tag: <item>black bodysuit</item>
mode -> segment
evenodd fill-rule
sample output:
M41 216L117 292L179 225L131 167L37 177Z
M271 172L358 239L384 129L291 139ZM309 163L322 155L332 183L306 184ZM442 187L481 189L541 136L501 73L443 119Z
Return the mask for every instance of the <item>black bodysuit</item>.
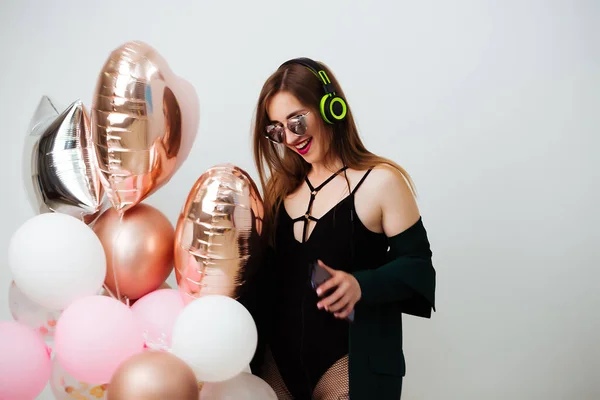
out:
M320 378L334 363L348 354L348 322L334 317L332 313L317 308L318 297L310 283L311 265L319 259L332 268L345 271L350 273L358 269L375 268L385 263L388 244L385 234L372 232L365 227L356 215L354 208L354 195L370 172L369 169L350 194L317 220L310 215L313 202L319 190L346 168L343 168L315 189L307 178L307 184L311 190L311 198L306 214L293 219L282 204L278 214L275 248L276 290L274 322L271 343L271 350L280 373L289 391L296 400L309 399ZM304 223L302 242L297 241L294 235L294 223ZM316 221L313 231L307 239L308 219Z

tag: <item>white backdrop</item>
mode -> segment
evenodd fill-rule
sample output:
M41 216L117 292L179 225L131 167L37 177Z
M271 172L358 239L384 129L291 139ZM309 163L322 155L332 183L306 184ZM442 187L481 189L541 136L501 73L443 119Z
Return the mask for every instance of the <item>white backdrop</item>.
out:
M398 161L414 176L420 196L420 205L431 240L438 277L437 312L430 321L406 316L405 345L408 368L403 399L524 399L600 399L600 357L598 304L600 199L598 148L600 69L600 3L592 1L347 1L154 1L2 1L0 8L0 172L2 182L0 238L0 319L10 319L6 297L11 277L5 260L10 235L32 214L21 182L22 146L28 123L41 96L45 94L65 105L80 97L89 108L97 75L109 52L127 40L142 39L158 49L175 71L195 85L201 100L200 132L190 157L170 183L146 201L164 212L173 223L194 181L209 166L223 162L234 162L257 178L250 151L251 118L262 83L285 59L304 55L325 61L340 79L357 119L362 136L370 150ZM41 398L52 398L47 390Z

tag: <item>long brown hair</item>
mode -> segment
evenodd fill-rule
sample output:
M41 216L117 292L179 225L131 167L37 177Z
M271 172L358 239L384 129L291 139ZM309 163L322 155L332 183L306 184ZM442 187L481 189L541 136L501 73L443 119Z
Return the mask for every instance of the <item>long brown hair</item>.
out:
M319 115L318 105L324 93L321 81L306 67L296 64L288 64L281 67L267 79L260 93L255 116L253 142L255 162L264 194L266 233L272 235L278 211L284 199L296 190L312 167L299 155L285 146L276 144L265 138L265 128L270 122L267 112L268 103L278 92L288 92L297 98L306 108ZM345 165L352 169L365 170L381 164L386 164L393 167L404 177L415 195L414 185L408 173L398 164L388 159L376 155L367 150L359 136L349 104L347 114L344 120L332 126L328 125L319 117L322 124L321 130L329 143L327 155L328 161L339 157ZM334 89L339 96L346 98L337 79L327 66L319 62L329 77Z

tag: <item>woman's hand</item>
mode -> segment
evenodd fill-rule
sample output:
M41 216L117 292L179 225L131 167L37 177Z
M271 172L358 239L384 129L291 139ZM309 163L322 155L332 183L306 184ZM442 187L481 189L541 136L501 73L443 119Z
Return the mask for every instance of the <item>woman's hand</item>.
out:
M325 269L331 274L331 278L322 284L317 289L317 295L320 296L335 288L335 289L330 295L318 302L317 307L333 313L336 318L345 319L353 311L355 304L361 299L361 291L359 283L354 276L343 271L332 269L319 260L319 265Z

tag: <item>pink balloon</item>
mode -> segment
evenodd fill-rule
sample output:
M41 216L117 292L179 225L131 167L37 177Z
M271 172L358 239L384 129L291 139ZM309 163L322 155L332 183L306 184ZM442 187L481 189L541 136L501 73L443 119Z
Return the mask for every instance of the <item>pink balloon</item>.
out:
M168 350L171 345L171 335L173 327L178 316L184 307L184 302L179 291L172 289L160 289L150 293L136 301L131 308L137 321L143 332L146 342L146 346L152 349L161 350Z
M89 296L77 300L70 304L63 312L58 321L55 334L55 352L59 362L68 373L79 381L92 382L99 384L108 383L114 372L123 361L143 350L144 343L141 331L133 316L132 311L125 305L111 297L101 296Z
M20 399L24 400L35 399L43 390L51 375L51 363L49 350L39 334L29 327L17 322L1 321L0 326L0 399Z

